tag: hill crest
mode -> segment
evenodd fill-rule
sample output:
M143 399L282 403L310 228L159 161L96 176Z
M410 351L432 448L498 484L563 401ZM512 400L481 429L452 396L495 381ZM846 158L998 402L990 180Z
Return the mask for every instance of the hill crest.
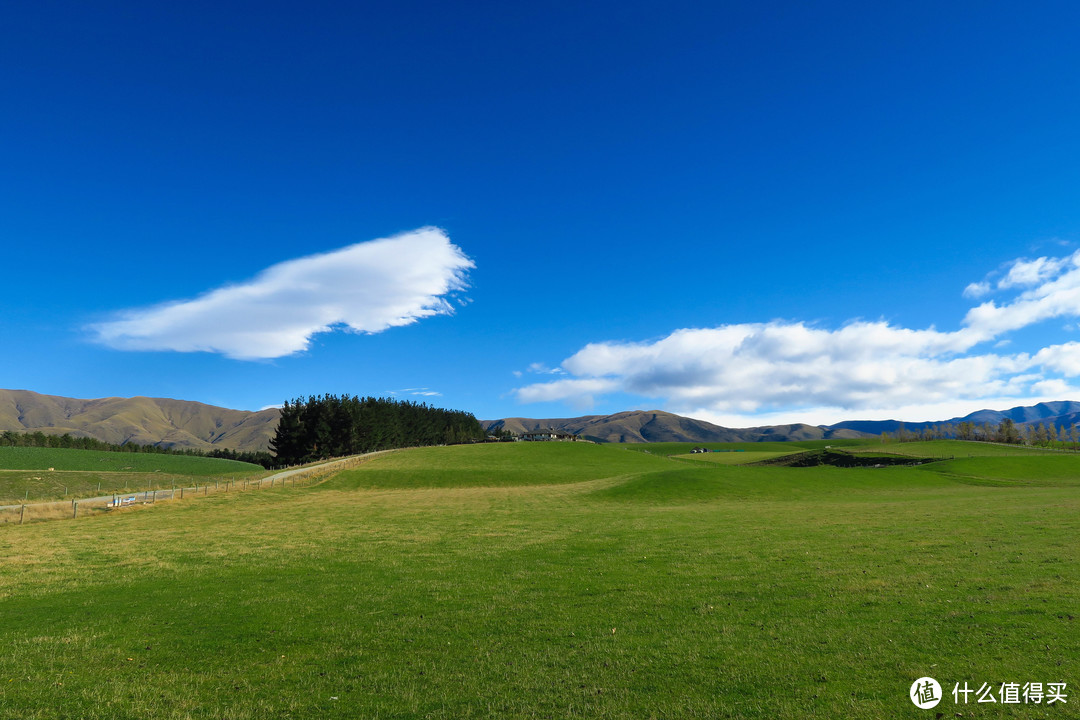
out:
M551 428L557 430L576 433L596 442L748 442L870 437L870 434L843 428L838 429L800 424L733 429L659 410L644 411L626 411L608 415L593 415L571 418L534 419L528 418L511 418L481 422L485 429L504 429L517 434L528 431Z
M265 451L277 425L279 410L271 409L256 412L227 409L193 401L149 397L81 399L47 395L25 390L0 390L0 431L29 432L37 431L58 435L66 433L79 437L91 437L113 444L133 443L173 448L208 450L223 448L244 451Z

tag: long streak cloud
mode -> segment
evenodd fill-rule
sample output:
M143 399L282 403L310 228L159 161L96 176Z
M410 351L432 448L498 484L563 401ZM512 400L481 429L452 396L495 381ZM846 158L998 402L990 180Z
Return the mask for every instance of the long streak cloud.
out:
M98 342L119 350L146 351L211 352L242 360L274 359L308 350L313 336L339 329L360 333L378 333L392 327L408 325L432 316L453 314L452 295L467 289L467 273L475 265L440 229L429 227L387 238L359 243L335 251L298 258L272 265L247 282L225 286L191 299L123 311L114 318L88 327Z

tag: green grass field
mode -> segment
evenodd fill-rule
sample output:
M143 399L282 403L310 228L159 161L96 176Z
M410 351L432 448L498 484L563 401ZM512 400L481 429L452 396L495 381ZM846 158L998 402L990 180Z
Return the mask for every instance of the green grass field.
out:
M943 440L899 443L895 442L883 443L872 439L853 446L842 447L846 452L903 455L918 457L998 457L1039 456L1073 454L1058 450L1034 447L953 440Z
M0 450L0 504L90 496L101 493L137 491L170 487L174 484L188 483L194 478L248 477L264 471L261 466L230 460L194 456L3 446Z
M752 451L722 452L716 452L693 454L679 454L668 456L676 459L715 464L728 465L743 465L786 456L802 450L789 450L787 451L772 451L756 452Z
M881 448L881 443L876 439L858 439L842 440L824 440L777 442L700 443L674 442L666 443L627 444L617 446L633 452L662 456L669 456L687 454L695 447L699 447L726 452L766 452L789 453L794 451L817 450L827 447L840 448L848 450L865 446L875 449Z
M878 469L798 468L691 465L618 447L545 443L422 449L388 454L312 488L223 495L67 521L0 527L0 718L849 718L932 718L907 700L911 682L928 674L945 688L942 717L1077 718L1080 682L1080 456L962 458L939 464ZM1068 705L953 704L953 683L1029 682L1067 682Z

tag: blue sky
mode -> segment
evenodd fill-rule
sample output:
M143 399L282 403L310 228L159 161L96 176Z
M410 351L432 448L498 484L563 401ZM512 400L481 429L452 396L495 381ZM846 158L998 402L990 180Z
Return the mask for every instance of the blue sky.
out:
M1074 3L755 3L737 3L350 3L24 3L0 13L0 232L4 281L0 286L0 386L75 397L148 395L254 409L322 392L405 396L493 417L560 417L654 407L736 426L864 418L939 419L976 409L1080 397L1080 47L1073 36L1080 10Z

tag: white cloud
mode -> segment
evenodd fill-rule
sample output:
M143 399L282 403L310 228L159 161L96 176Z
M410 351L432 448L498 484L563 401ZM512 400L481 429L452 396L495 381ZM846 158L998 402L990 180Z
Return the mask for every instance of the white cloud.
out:
M933 403L914 402L903 405L875 407L857 411L836 407L824 406L803 408L750 415L717 412L707 408L690 408L680 414L727 427L736 428L791 424L830 425L844 421L863 420L897 420L907 422L942 421L948 419L962 417L979 410L1008 408L1017 405L1017 397L1001 396L989 396L984 398ZM1030 404L1060 400L1064 396L1077 393L1075 386L1071 391L1025 397L1024 404Z
M414 388L407 388L399 390L393 390L385 391L386 394L395 395L395 396L405 394L413 396L430 397L442 397L442 393L426 387L418 387Z
M1045 281L1023 292L1016 298L1000 306L993 301L988 301L970 310L963 321L973 332L987 338L1054 318L1065 317L1073 318L1080 316L1080 269L1077 265L1078 255L1073 255L1050 265L1058 269L1056 273L1045 277Z
M1034 260L1018 259L1011 264L1007 274L997 285L998 289L1005 289L1015 287L1026 287L1040 284L1055 276L1070 264L1074 264L1078 254L1069 257L1053 259L1045 257L1040 257Z
M537 374L562 375L567 373L560 367L550 368L543 363L537 362L528 365L527 372Z
M1080 377L1080 343L1074 342L1069 342L1063 344L1053 345L1043 348L1034 355L1033 362L1051 371L1060 373L1070 377Z
M613 379L593 378L585 379L569 379L531 385L514 391L520 401L525 402L567 401L576 408L587 408L593 405L595 395L611 392L618 389L619 383Z
M990 282L986 281L981 281L983 282L971 283L963 290L963 296L977 299L990 293L992 289Z
M1080 342L1048 346L1035 353L1000 354L1009 341L1001 335L1054 317L1080 318L1080 252L1067 257L1014 261L996 288L1024 290L1000 305L991 300L969 310L958 330L908 329L883 322L852 322L834 330L791 321L733 324L710 328L683 328L653 342L592 342L560 364L571 376L555 382L529 384L514 391L521 402L583 399L591 404L598 395L619 391L658 400L669 410L698 417L724 419L723 424L763 424L764 420L790 422L816 412L816 424L854 416L887 417L900 410L909 415L949 407L988 407L1004 398L1062 395L1075 390L1068 378L1080 377ZM990 291L990 281L968 285L968 296ZM977 346L996 341L995 350L978 351ZM932 414L908 420L942 417Z
M339 250L286 261L267 268L250 281L218 288L198 297L120 313L118 318L89 327L99 342L119 350L167 350L185 352L205 351L245 360L278 358L307 350L314 335L339 329L360 333L375 333L430 317L454 313L448 297L467 288L466 273L475 265L440 229L428 227L388 238L355 244Z
M525 402L571 398L577 390L592 395L616 389L653 398L665 398L679 408L701 407L745 413L803 404L859 408L890 399L895 402L919 392L928 397L943 399L971 392L981 392L1018 364L1014 359L995 356L957 357L952 355L970 345L966 332L911 331L881 323L853 323L838 330L824 330L797 323L744 324L705 329L681 329L658 341L641 343L591 343L562 364L576 379L530 385L518 391L518 398Z

